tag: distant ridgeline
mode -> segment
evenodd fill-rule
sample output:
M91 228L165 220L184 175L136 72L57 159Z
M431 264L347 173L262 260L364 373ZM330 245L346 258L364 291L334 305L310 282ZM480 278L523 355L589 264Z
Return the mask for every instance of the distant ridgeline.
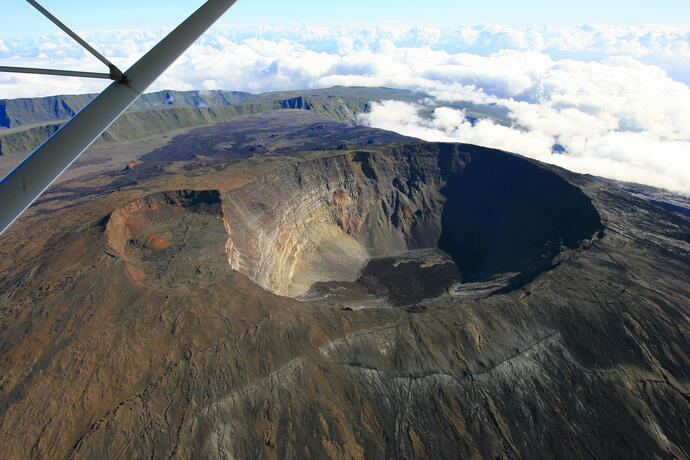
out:
M395 100L409 102L417 102L428 97L426 94L388 88L335 87L326 89L264 93L257 95L243 92L225 91L163 91L142 95L96 142L113 142L138 139L183 128L212 124L228 120L239 115L253 114L282 109L302 109L318 112L338 120L353 123L358 113L369 112L371 101ZM67 95L46 97L0 100L0 155L25 154L32 151L94 98L95 94ZM464 108L470 118L490 118L505 125L507 116L495 107L456 103L453 108Z

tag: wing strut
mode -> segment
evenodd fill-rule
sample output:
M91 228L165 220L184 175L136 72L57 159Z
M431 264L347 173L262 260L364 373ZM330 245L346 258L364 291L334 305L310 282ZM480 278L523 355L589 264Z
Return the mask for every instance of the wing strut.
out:
M237 0L208 0L202 6L124 73L122 78L112 83L98 96L32 153L0 182L0 234L4 232L55 180L63 172L70 166L93 141L115 121L157 77L161 74L224 13L234 4Z
M118 80L122 78L123 74L117 67L91 46L35 0L27 0L27 2L35 8L42 14L61 29L95 57L106 65L109 69L109 73L101 73L46 69L38 68L16 67L0 66L0 72L26 73L65 76L92 78L102 78L114 80Z

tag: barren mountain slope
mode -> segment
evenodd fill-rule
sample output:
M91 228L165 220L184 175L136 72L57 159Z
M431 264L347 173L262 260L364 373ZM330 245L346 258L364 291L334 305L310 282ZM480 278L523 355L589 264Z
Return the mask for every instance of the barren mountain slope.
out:
M690 375L688 306L690 302L690 218L684 212L629 193L603 180L571 173L506 153L469 145L421 143L389 133L342 125L299 110L241 118L181 135L166 145L142 154L128 168L88 174L58 184L0 239L0 443L5 458L307 458L631 458L687 458L690 454Z

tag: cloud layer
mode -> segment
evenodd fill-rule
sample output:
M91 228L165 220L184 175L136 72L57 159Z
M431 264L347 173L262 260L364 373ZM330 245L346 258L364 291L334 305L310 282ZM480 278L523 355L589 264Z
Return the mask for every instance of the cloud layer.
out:
M461 141L502 148L574 170L627 181L636 181L690 194L690 28L663 26L615 26L593 25L574 28L536 27L520 30L490 25L471 25L452 28L425 26L219 26L197 43L150 89L229 89L255 92L348 85L387 86L422 91L433 96L424 107L390 101L374 105L371 113L362 116L360 122L429 140ZM51 35L27 41L0 42L1 64L99 70L101 66L63 36ZM97 91L104 87L104 82L0 74L0 98ZM124 69L160 39L165 31L119 31L86 34L91 42ZM513 127L501 126L487 120L472 124L462 111L453 108L451 103L460 101L500 105L508 108Z

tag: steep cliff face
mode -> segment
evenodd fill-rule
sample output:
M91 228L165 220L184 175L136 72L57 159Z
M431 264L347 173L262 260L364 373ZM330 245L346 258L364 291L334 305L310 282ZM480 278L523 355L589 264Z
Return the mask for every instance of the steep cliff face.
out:
M94 98L97 94L83 94L79 95L64 95L34 98L0 99L0 128L14 128L19 126L62 121L68 119L83 108ZM148 110L169 106L184 107L217 107L236 103L252 96L248 93L229 91L214 91L161 91L142 95L132 106L129 110L130 112Z
M466 280L480 281L499 276L519 276L526 279L547 267L563 245L571 247L592 236L601 225L598 215L585 195L552 172L504 153L460 145L421 144L392 147L381 150L363 150L301 162L278 170L226 195L223 207L230 237L228 244L230 265L272 292L293 296L304 294L313 283L323 281L355 281L370 258L398 255L414 249L437 248L449 253Z

